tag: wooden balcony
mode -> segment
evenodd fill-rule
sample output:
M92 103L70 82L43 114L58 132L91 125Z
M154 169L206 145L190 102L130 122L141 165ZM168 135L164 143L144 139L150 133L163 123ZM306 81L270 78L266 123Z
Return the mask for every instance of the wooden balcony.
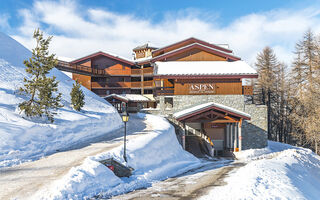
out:
M157 88L156 91L156 95L162 96L165 95L174 95L174 88Z
M92 81L91 86L93 89L97 89L114 88L142 88L143 85L143 88L153 88L153 82L152 80L150 81L138 82L106 82L93 82Z
M147 67L149 68L144 68L143 71L144 76L147 75L153 75L154 69L153 71L153 67Z
M131 82L115 82L111 83L99 82L92 82L91 85L92 89L97 89L114 88L131 88Z
M141 76L143 72L144 77L145 76L152 76L153 74L153 68L151 67L147 67L149 68L139 69L131 69L131 76Z
M154 81L152 80L148 81L143 81L143 87L146 88L150 88L154 87Z
M56 68L62 71L64 71L78 74L91 76L104 77L108 76L105 72L104 70L98 69L94 69L90 67L82 65L71 64L71 63L63 61L58 61L58 66L57 64Z
M242 86L242 94L245 95L253 95L253 86Z
M131 76L141 76L141 69L131 69Z
M125 70L119 69L107 69L103 70L106 71L104 72L110 76L130 76L131 74L131 69L123 69Z

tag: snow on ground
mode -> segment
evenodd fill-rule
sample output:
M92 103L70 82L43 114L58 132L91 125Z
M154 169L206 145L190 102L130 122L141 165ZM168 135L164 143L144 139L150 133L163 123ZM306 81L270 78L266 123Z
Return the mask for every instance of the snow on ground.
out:
M246 165L234 171L224 180L228 185L213 188L208 194L200 198L202 200L211 199L315 199L319 199L320 193L320 157L308 149L295 147L285 144L269 141L269 146L263 149L249 150L237 153L237 158L239 158L241 162L248 162Z
M148 124L153 126L149 132L132 140L127 143L127 149L128 165L135 169L132 176L128 178L118 178L107 168L97 161L113 157L120 162L125 163L123 159L123 148L122 146L111 151L100 154L96 156L87 158L83 164L70 170L68 174L60 180L52 184L50 191L40 191L35 195L34 199L82 199L86 197L91 197L100 193L104 197L121 194L127 192L140 188L151 186L152 182L162 180L180 174L198 166L202 165L200 161L188 152L184 151L178 142L173 127L164 118L152 115L139 114L140 117L144 117Z
M59 92L63 93L62 100L63 108L59 110L55 118L55 124L50 124L43 120L39 119L28 119L21 116L18 110L18 104L27 98L17 94L18 88L23 85L23 78L27 76L23 62L26 59L31 56L31 52L7 35L0 33L0 167L9 166L20 163L25 161L38 159L43 156L54 152L58 149L65 148L79 142L107 133L120 127L122 122L116 110L110 104L90 91L83 87L81 88L85 94L85 105L82 112L77 112L72 109L70 105L70 92L74 81L58 70L54 68L50 75L56 76L59 82Z

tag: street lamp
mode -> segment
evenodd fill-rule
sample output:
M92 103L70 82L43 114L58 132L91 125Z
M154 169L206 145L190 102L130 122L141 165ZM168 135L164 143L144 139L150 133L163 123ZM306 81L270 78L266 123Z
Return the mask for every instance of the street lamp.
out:
M129 120L129 114L125 111L121 114L122 120L123 121L125 125L124 130L124 153L123 157L125 161L126 162L127 162L126 151L126 124Z

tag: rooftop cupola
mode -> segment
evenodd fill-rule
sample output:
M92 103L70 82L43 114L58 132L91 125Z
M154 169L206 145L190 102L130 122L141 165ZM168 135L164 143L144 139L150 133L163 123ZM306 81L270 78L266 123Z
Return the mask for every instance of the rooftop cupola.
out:
M158 49L149 43L149 42L140 46L135 47L133 50L134 54L134 58L135 60L145 58L151 57L152 55L152 50Z

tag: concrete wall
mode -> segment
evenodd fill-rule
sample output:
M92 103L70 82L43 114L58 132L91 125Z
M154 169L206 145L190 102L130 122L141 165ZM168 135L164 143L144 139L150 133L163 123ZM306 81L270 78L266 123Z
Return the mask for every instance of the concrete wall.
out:
M251 120L245 120L242 125L242 150L253 148L262 148L267 146L267 107L262 105L257 106L253 104L245 104L244 95L177 95L172 97L173 99L173 109L171 106L165 105L164 100L164 96L157 97L159 101L157 113L162 115L167 116L179 111L198 105L209 102L219 103L239 110L247 113L251 115Z

